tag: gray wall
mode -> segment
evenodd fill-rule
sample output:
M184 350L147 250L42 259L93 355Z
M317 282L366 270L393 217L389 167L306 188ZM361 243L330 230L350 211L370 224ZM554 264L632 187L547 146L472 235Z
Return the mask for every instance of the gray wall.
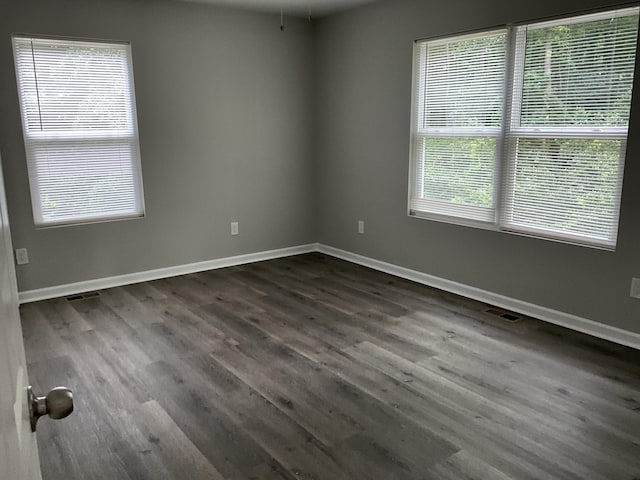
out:
M315 199L311 155L312 86L311 29L307 21L288 19L285 32L279 30L279 15L258 14L179 2L72 0L0 0L0 140L15 248L28 247L31 264L17 267L20 291L307 243L316 240L312 210ZM10 37L15 32L129 40L132 44L147 217L143 219L35 230L33 225ZM231 220L240 221L240 236L230 237Z
M567 13L606 4L602 1L543 0L535 2L518 2L510 0L413 1L391 0L322 20L315 26L314 39L318 73L316 102L318 129L316 165L319 185L319 239L322 243L452 280L640 333L640 301L629 297L631 276L640 276L640 123L640 73L636 77L620 225L618 247L615 253L503 233L482 230L407 217L407 208L412 56L412 40ZM358 235L355 228L358 218L366 221L366 235Z

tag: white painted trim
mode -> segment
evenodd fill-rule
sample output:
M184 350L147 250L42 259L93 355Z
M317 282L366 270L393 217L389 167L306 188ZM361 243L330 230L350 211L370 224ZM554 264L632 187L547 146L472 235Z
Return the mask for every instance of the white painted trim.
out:
M364 266L469 298L516 312L613 342L640 350L640 334L621 329L598 322L527 302L449 280L353 253L325 245L319 244L317 250L322 253Z
M19 300L20 304L61 297L86 292L170 277L256 262L290 256L313 252L318 250L318 244L304 245L247 254L170 267L85 281L19 292Z
M417 271L318 243L310 244L217 259L98 279L20 292L18 300L21 304L119 286L187 274L290 256L313 252L319 252L354 263L456 294L536 318L551 323L640 350L640 334L621 329L570 314L491 292Z

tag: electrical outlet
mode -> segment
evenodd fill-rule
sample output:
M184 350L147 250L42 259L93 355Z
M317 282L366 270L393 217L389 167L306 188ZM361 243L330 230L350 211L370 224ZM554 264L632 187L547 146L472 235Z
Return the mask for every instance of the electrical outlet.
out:
M239 233L239 223L237 222L231 222L231 235L238 235Z
M358 233L360 234L364 234L365 232L365 228L364 221L360 220L358 222Z
M639 298L640 300L640 278L632 278L630 296L635 298Z
M20 248L15 250L16 258L16 263L19 265L29 264L29 260L28 253L26 248Z

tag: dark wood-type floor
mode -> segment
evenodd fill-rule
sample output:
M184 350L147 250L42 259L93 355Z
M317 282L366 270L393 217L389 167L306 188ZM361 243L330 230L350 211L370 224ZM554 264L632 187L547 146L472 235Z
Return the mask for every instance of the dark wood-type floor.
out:
M565 479L611 480L640 478L640 353L528 318L514 324L484 311L488 306L316 253L101 291L100 296L72 301L61 299L24 305L21 310L31 379L38 393L62 383L75 391L76 411L64 421L39 420L38 439L44 480L239 479L391 480L434 479L444 480Z

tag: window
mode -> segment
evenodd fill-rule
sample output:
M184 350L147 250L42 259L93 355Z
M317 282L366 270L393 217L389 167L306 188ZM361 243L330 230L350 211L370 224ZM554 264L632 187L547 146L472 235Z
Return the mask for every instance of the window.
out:
M17 80L34 218L36 226L47 226L82 223L143 216L144 211L139 149L130 47L127 43L114 43L14 36L13 41Z
M416 42L414 60L414 109L412 125L412 164L409 210L415 216L608 248L615 247L634 70L639 9L633 8L453 37Z

